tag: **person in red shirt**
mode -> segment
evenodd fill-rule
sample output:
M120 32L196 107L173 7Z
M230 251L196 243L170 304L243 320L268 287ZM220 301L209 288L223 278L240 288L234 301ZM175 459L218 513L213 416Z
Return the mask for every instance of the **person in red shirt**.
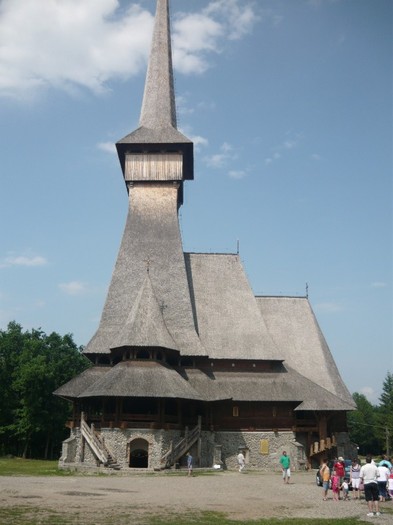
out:
M336 473L340 480L339 483L339 499L340 497L340 489L345 477L345 463L343 458L339 457L337 461L334 464L333 469Z

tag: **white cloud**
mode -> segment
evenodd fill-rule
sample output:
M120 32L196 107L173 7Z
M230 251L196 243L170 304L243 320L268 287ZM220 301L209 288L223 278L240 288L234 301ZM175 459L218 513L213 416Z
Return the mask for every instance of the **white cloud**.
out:
M73 93L81 89L87 89L97 94L107 91L109 80L116 78L126 78L144 71L149 51L153 24L153 14L135 3L123 9L118 0L56 0L46 1L2 0L0 7L0 96L21 99L28 99L48 88L57 88ZM175 69L185 73L203 73L209 66L208 55L222 51L225 41L242 38L249 33L258 19L253 3L239 0L215 0L199 13L174 13L172 32Z
M371 387L367 386L361 388L359 393L363 394L371 403L375 403L377 400L378 395L376 391Z
M11 255L3 259L3 263L0 263L0 268L12 267L13 266L33 267L42 266L46 265L48 261L44 257L40 256L27 256L21 255L17 256Z
M208 166L217 169L225 167L229 161L234 161L237 157L233 150L233 147L229 144L225 142L220 146L220 152L212 155L204 159L207 165Z
M234 40L242 38L243 36L251 31L254 24L259 18L251 4L246 4L237 0L214 0L209 4L205 10L206 14L211 15L216 15L219 19L223 19L225 24L229 39Z
M79 281L71 281L71 282L59 284L59 287L65 294L74 296L76 295L80 295L86 292L87 290L87 284Z
M196 150L200 150L201 147L206 147L208 144L208 139L198 135L194 136L191 135L190 138L194 144L194 146Z
M102 151L108 153L112 154L116 154L117 152L116 147L114 142L101 142L97 144L97 148Z
M113 77L122 77L139 72L144 66L148 52L153 18L151 14L137 5L131 5L119 18L118 13L119 4L117 0L58 0L39 2L27 2L23 0L3 0L0 6L0 95L23 98L43 88L54 87L72 91L82 87L97 93L104 91L106 82Z
M286 155L291 150L295 149L299 144L302 138L302 134L297 134L294 136L289 138L285 138L281 143L273 148L269 156L266 157L264 161L266 166L270 165L276 161L277 161Z

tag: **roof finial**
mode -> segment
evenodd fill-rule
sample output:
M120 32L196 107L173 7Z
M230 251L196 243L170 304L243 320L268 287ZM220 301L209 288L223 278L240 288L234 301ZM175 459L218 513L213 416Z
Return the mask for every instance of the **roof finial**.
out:
M308 290L309 292L309 287L307 281L306 284L306 297L308 300L309 294Z

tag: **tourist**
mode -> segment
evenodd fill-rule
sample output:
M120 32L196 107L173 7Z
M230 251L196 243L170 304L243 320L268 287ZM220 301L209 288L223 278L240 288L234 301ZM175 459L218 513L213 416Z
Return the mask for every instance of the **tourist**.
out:
M337 461L335 461L333 468L339 478L339 487L338 496L340 500L340 488L344 480L345 474L345 463L343 457L339 457Z
M366 464L361 467L360 474L360 478L364 485L365 498L368 506L369 511L367 515L369 517L376 516L380 516L379 507L379 497L378 486L377 482L378 470L375 464L376 463L372 464L372 459L371 455L366 455Z
M384 454L382 457L382 459L379 463L378 466L380 466L384 465L390 470L391 470L393 466L390 460L387 455Z
M242 450L240 450L237 456L237 460L239 468L239 473L240 471L241 473L245 466L245 458L243 453Z
M322 482L323 492L323 501L327 501L330 479L330 470L326 458L324 458L322 464L320 468L320 474Z
M187 454L187 462L188 476L192 476L193 472L193 458L189 451Z
M331 485L333 497L334 502L335 501L339 501L340 485L340 477L338 476L336 471L334 469L333 474L331 480Z
M378 487L379 495L379 500L383 502L386 501L387 495L387 485L390 474L390 470L389 469L386 465L385 463L379 463L379 465L377 468L378 473L377 478Z
M360 471L361 467L358 458L355 458L352 462L352 464L350 470L350 483L351 483L354 495L354 499L360 499L360 493L359 489L360 485Z
M281 464L282 472L283 482L288 484L289 483L291 474L290 469L290 457L288 456L286 451L284 450L280 459L280 466Z
M349 483L347 478L344 478L344 480L342 484L341 483L340 488L343 492L343 500L349 500Z

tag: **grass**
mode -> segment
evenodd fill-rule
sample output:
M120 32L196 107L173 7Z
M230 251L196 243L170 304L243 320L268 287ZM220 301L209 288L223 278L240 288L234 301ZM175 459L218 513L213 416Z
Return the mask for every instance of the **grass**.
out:
M240 521L232 520L227 518L224 513L210 512L202 512L197 514L188 514L184 516L170 516L166 518L158 517L151 517L145 525L186 525L190 524L207 525L360 525L368 523L355 518L333 519L318 519L294 518L276 519L270 518L254 520Z
M58 461L38 460L17 458L15 457L0 457L0 476L42 476L70 475L70 472L61 470L58 469Z
M202 525L365 525L367 522L353 518L337 519L308 519L302 518L288 519L268 519L241 521L230 520L222 513L213 512L187 513L182 515L174 514L163 517L156 515L138 517L133 512L127 513L111 514L111 516L92 516L88 517L83 514L65 515L53 512L46 512L38 507L30 507L9 508L5 509L0 507L0 525L127 525L131 524L136 525L191 525L195 524Z

